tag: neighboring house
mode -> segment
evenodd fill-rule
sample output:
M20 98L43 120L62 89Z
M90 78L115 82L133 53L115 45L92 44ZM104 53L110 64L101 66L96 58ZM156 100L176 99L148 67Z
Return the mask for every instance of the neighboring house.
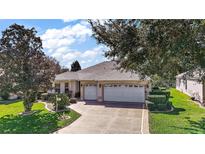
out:
M198 70L193 72L187 72L180 74L176 76L176 89L177 89L184 93L190 95L188 96L194 97L194 98L202 103L205 103L205 82L201 80L201 75Z
M128 72L123 72L118 69L116 62L112 61L106 61L90 67L81 70L76 72L67 72L57 75L56 76L54 84L55 84L55 89L54 87L53 92L65 93L69 94L70 93L72 97L74 97L79 94L81 100L94 100L100 102L105 102L103 101L110 102L145 102L146 97L151 88L150 83L148 78L143 80L141 79L139 75L134 73Z

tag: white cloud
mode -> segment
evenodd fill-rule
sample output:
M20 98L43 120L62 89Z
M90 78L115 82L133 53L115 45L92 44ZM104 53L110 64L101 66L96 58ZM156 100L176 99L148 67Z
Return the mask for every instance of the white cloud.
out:
M59 29L49 29L41 36L43 43L43 47L46 49L51 49L58 48L64 46L69 46L76 42L82 42L86 40L86 37L88 37L92 35L92 32L88 24L87 26L83 21L72 26L67 26L63 28Z
M53 28L54 29L49 29L42 35L41 36L43 42L43 46L45 50L46 54L55 58L59 61L62 66L70 67L70 65L74 60L78 60L82 66L82 67L89 66L96 63L98 58L100 62L103 54L103 50L107 50L106 49L103 45L99 46L84 51L76 49L75 48L74 50L72 45L76 45L79 44L79 45L91 37L92 33L90 26L86 20L82 20L76 24L67 26L59 29Z
M56 38L52 39L48 39L43 41L43 46L44 48L51 49L60 47L64 46L68 46L75 42L75 39L73 38L67 39L69 38L63 38L59 39Z
M88 50L83 53L82 53L81 57L86 58L94 58L98 55L102 55L103 54L103 50L106 48L102 46L97 46L99 47L96 47L90 50Z
M66 54L63 56L63 60L66 61L73 60L80 56L81 52L75 51L74 52L70 52Z
M58 52L54 52L54 53L50 55L55 58L59 61L61 61L62 57L62 53Z
M57 49L56 48L56 52L63 53L65 53L69 51L70 50L66 47L61 47Z
M86 58L92 58L96 57L97 53L96 51L92 50L88 50L86 51L83 53L82 53L81 57Z

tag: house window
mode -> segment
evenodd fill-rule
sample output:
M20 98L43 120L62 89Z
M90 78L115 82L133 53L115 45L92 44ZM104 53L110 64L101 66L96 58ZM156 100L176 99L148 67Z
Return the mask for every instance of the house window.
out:
M67 93L68 95L69 91L69 83L65 83L65 93Z
M55 83L55 91L56 93L60 93L60 83Z

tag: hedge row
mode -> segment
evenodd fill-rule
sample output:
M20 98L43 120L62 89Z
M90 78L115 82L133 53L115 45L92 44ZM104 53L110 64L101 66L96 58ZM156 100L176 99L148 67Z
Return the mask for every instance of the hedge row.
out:
M154 111L158 110L159 111L165 111L170 110L172 105L171 106L171 102L167 102L163 104L153 104L155 103L151 104L148 104L148 106L149 110Z
M154 90L152 91L148 94L153 95L165 95L167 100L169 99L170 95L170 91L166 91L162 90L164 91L160 90Z
M168 101L170 96L170 92L168 90L167 92L165 88L161 88L155 87L155 89L154 87L150 93L149 93L148 97L148 101L152 102L148 104L149 109L152 111L154 110L165 111L168 109L171 109L171 105L169 101Z
M154 103L157 104L165 104L167 101L167 99L165 95L149 95L148 98L149 101Z

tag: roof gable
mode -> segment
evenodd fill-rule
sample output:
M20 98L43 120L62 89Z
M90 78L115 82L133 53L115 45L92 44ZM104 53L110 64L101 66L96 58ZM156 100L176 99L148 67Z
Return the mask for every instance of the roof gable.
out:
M204 75L205 77L205 69L197 68L197 69L190 71L185 72L177 75L176 78L181 78L193 80L201 80Z

